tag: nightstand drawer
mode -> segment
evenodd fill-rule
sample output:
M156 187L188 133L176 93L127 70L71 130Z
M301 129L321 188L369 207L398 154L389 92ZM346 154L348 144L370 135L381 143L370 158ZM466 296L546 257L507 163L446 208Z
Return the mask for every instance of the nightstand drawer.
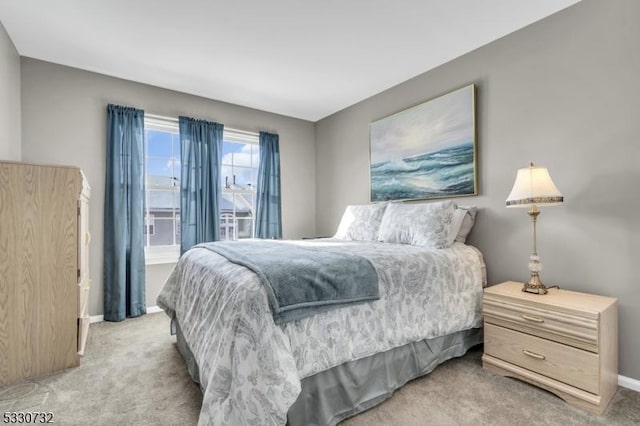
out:
M595 394L599 393L599 356L595 354L569 346L547 340L494 325L485 323L484 333L485 343L485 353L497 358Z
M599 348L598 341L598 320L564 312L525 305L486 295L483 304L483 313L486 322L507 328L521 331L547 339L597 353Z

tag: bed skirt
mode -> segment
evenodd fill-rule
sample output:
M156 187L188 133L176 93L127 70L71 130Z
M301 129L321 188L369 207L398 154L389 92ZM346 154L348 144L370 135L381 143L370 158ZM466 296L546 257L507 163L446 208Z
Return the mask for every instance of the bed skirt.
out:
M301 380L301 392L298 398L288 412L288 426L315 425L334 425L347 418L367 410L391 397L392 393L411 380L430 373L440 364L450 359L464 355L467 350L483 341L482 328L475 328L412 343L357 360L348 362L305 378ZM192 380L199 384L199 373L198 366L182 334L178 323L175 319L171 327L176 331L178 348L185 361Z

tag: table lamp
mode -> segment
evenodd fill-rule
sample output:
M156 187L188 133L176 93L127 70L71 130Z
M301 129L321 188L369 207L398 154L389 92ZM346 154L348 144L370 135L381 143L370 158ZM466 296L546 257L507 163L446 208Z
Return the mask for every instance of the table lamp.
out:
M542 269L542 264L537 253L536 240L536 224L539 213L538 207L560 205L563 201L563 197L553 182L547 169L543 167L536 167L531 162L528 168L523 168L518 170L515 182L511 191L506 201L506 207L510 208L517 207L531 208L528 213L532 219L533 231L533 251L529 259L529 268L531 275L528 283L525 283L522 291L543 295L547 293L547 288L540 279L539 273Z

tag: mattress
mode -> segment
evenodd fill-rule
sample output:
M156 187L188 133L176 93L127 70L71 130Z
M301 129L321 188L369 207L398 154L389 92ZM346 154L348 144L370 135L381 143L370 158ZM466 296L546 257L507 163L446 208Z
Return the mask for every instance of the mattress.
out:
M366 257L375 267L379 278L380 300L342 308L278 326L273 321L264 289L253 272L207 250L195 249L185 254L163 288L157 302L170 315L179 321L183 336L199 368L199 379L203 392L203 403L199 424L286 424L288 412L300 395L302 379L351 361L361 359L415 342L447 335L481 326L481 298L484 281L484 265L481 254L473 247L455 242L450 248L437 250L406 245L328 240L303 240L296 244L320 246L327 250L342 251Z

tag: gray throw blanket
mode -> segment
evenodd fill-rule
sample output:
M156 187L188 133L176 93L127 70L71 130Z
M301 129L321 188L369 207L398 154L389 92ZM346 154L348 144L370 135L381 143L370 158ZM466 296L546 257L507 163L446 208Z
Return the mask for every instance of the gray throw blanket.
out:
M200 244L195 247L207 249L219 254L232 262L246 267L255 272L266 289L275 324L279 324L300 319L350 304L379 299L377 272L369 260L361 256L345 253L305 247L281 241L261 240L215 242Z

